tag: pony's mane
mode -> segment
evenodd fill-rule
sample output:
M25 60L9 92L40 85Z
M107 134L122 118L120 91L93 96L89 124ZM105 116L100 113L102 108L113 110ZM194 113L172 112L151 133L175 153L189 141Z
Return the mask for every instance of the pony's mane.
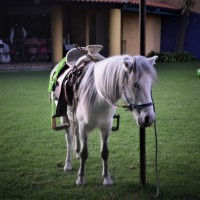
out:
M78 93L79 99L81 99L87 104L88 108L90 108L90 104L95 101L97 94L97 92L95 88L94 81L94 63L89 63L87 67L86 65L87 69L86 72L79 86Z
M132 84L140 79L140 78L143 73L147 73L152 79L152 83L156 78L156 72L153 66L152 67L145 57L141 56L137 56L133 57L128 55L121 55L117 56L110 57L104 60L94 63L90 63L87 70L85 75L80 85L79 90L79 97L84 99L85 103L93 104L95 100L98 92L98 94L102 97L107 99L112 102L117 101L121 97L122 89L125 84ZM131 73L127 73L127 72L123 66L124 60L132 60L131 70L130 68Z
M100 62L96 63L94 74L95 74L95 83L98 93L105 98L110 100L111 102L115 102L116 100L120 98L122 88L126 72L125 74L125 72L123 66L124 59L128 56L124 55L120 55L122 56L114 56L106 59Z

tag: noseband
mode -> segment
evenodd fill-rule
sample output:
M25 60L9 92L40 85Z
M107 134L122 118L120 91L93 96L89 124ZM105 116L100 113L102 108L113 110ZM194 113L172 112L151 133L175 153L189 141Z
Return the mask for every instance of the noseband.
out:
M140 110L147 107L151 106L155 103L152 102L148 102L150 103L140 104L139 105L128 103L130 104L125 106L131 111L136 110Z
M124 90L124 95L126 100L128 103L128 105L124 105L123 108L126 108L131 111L136 110L140 110L150 106L153 106L155 104L153 102L145 103L146 104L142 104L136 105L138 104L132 104L125 91Z

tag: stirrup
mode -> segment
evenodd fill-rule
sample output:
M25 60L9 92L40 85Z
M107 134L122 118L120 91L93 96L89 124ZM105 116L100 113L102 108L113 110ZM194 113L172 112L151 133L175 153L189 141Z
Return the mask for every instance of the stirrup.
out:
M117 123L115 127L111 127L113 128L110 130L114 131L118 131L119 129L120 118L119 114L117 115L115 115L112 117L117 119Z
M58 131L64 129L68 128L70 126L68 118L65 116L63 117L66 117L66 122L63 124L57 126L56 123L56 117L57 117L59 116L53 115L52 118L52 127L53 129Z

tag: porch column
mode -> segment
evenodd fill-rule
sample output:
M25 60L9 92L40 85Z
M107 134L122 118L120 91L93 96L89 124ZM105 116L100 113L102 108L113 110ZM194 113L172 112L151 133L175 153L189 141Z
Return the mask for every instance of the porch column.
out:
M109 56L118 55L122 54L121 53L121 10L119 9L112 9L110 10L109 27Z
M52 43L52 62L55 64L59 62L63 57L63 10L61 6L54 5L51 9L51 25Z

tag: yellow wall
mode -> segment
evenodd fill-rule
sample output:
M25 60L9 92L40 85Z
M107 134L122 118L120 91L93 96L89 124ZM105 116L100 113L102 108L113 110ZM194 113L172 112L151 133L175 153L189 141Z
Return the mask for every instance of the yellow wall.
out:
M161 33L161 17L158 15L147 15L146 20L146 54L147 54L152 50L158 52L160 52Z
M139 40L140 42L139 33L139 17L138 13L127 12L123 12L123 19L122 36L122 40L125 41L126 46L122 49L125 50L121 53L125 54L126 52L127 54L136 55L140 53L140 47ZM147 54L152 50L160 52L160 43L161 37L160 39L161 33L161 20L160 16L156 15L147 15L146 18L146 54Z
M118 55L122 54L121 53L121 10L119 9L112 9L110 10L109 23L109 56Z
M123 19L122 28L122 41L125 42L123 46L123 54L129 54L134 55L139 54L139 18L138 14L130 12L123 12L122 21Z

